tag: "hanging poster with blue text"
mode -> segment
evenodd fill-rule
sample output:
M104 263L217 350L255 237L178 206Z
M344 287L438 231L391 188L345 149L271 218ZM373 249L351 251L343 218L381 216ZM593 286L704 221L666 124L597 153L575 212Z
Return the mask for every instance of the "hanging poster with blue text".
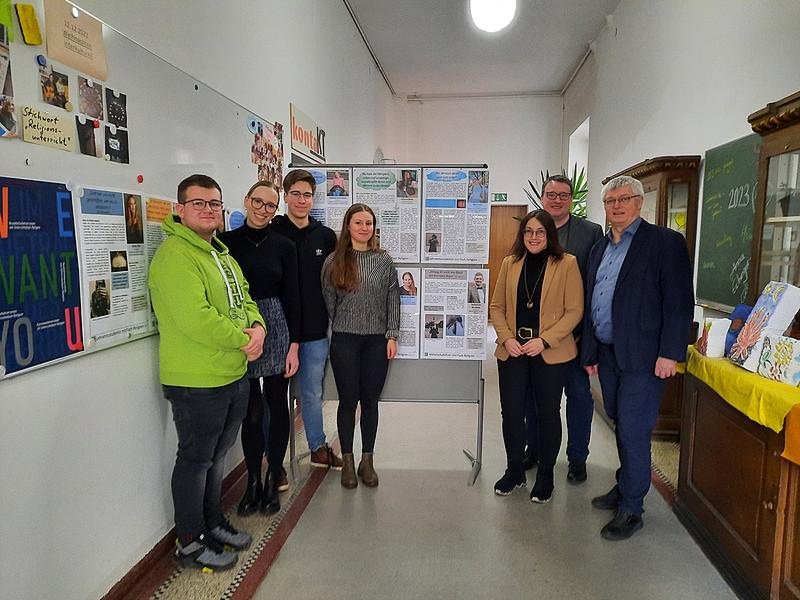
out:
M0 177L0 375L17 373L70 355L82 350L79 272L71 194L64 184Z

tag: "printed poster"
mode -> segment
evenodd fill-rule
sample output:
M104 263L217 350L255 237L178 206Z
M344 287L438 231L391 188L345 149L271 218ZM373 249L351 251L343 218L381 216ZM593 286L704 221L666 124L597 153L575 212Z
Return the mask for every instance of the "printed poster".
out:
M332 168L312 166L302 167L314 176L316 185L310 216L332 229L338 236L341 231L344 216L351 203L351 172L349 168Z
M0 374L13 374L77 353L83 349L81 330L80 282L74 218L70 193L63 184L0 177L0 305Z
M0 35L0 137L17 137L18 133L18 125L14 101L14 96L9 48L7 44L4 43L2 35Z
M419 184L421 177L421 169L417 168L401 169L379 168L354 168L353 173L353 202L367 204L376 214L376 232L382 248L388 251L395 262L418 263L420 258L420 223L421 207Z
M488 262L490 205L489 200L489 171L484 169L431 168L424 171L422 231L422 262L459 263L483 264Z
M149 332L151 327L147 277L148 266L144 240L144 224L142 199L140 195L107 190L85 188L77 203L79 216L80 248L84 280L83 290L84 304L88 310L88 318L84 318L84 333L87 343L101 345L123 341L132 336Z
M50 60L66 65L102 81L107 80L107 64L101 22L88 14L78 9L76 10L77 18L73 13L73 5L63 0L45 0L44 4L47 48L47 53Z
M417 286L420 285L420 268L411 268L397 267L397 275L400 292L400 322L399 335L397 341L398 351L397 358L419 359L420 305L421 293Z
M431 359L480 360L485 359L488 315L488 301L486 290L489 279L488 269L461 269L429 268L423 269L422 290L422 310L421 321L423 332L421 357Z

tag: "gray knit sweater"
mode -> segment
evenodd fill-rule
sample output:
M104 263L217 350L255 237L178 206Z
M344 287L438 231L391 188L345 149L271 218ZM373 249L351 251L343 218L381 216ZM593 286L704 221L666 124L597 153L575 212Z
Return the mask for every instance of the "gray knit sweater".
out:
M395 266L389 254L382 250L375 251L354 251L356 258L359 275L359 287L354 291L349 293L335 288L330 281L329 274L334 254L328 256L323 266L321 277L323 297L331 320L333 332L366 335L380 334L388 338L397 338L399 333L400 308L399 291Z

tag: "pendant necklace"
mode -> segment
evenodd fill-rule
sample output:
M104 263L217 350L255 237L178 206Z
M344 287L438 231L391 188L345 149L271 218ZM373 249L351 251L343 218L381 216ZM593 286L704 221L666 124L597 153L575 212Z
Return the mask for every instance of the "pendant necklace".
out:
M527 298L526 306L528 309L532 309L534 304L533 301L533 296L538 285L543 275L547 265L547 258L546 258L543 266L532 289L528 290L527 271L526 265L527 259L527 252L526 254L523 266L523 274L525 291Z

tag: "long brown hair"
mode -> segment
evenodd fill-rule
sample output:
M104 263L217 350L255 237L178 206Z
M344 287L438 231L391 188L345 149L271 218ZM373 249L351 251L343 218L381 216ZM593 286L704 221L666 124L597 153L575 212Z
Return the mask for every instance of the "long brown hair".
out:
M365 204L357 203L350 206L344 217L341 232L337 242L328 276L333 286L346 292L351 292L357 289L359 285L359 273L349 230L350 222L355 214L362 212L368 212L373 218L373 234L367 244L367 249L371 251L380 250L380 245L375 234L377 225L375 215L372 209Z
M518 230L511 253L518 260L523 259L527 253L527 249L524 243L524 231L529 221L534 218L540 222L545 229L547 245L543 251L545 256L553 256L555 260L560 260L565 252L559 241L555 223L551 215L545 210L540 209L529 212L521 219Z

